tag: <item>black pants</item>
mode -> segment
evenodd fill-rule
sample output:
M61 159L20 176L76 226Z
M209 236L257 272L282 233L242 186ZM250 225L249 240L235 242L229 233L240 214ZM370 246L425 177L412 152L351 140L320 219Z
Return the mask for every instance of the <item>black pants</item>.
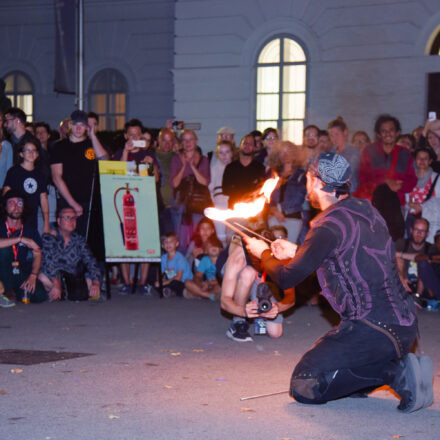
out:
M417 331L417 322L409 327L390 325L362 320L360 321L342 321L338 328L332 330L316 341L315 345L305 354L295 368L291 380L290 395L300 402L312 404L320 404L364 390L370 390L386 384L391 384L397 370L400 358L407 354L414 342Z

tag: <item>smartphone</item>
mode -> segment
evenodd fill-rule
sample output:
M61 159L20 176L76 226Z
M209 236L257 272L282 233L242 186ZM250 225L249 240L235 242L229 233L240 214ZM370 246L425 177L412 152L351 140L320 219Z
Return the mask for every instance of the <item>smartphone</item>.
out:
M132 141L133 147L138 148L145 148L146 146L146 140L140 139L142 140L134 140Z
M428 113L428 119L429 121L433 121L437 119L437 117L436 112L431 111L431 112Z

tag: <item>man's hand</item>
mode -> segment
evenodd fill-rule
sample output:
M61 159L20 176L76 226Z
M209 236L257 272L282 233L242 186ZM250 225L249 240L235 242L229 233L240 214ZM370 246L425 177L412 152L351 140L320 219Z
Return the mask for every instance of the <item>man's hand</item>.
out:
M269 248L268 244L265 241L256 239L256 238L249 237L245 239L247 247L247 248L249 252L253 254L254 256L260 259L263 252Z
M83 209L81 205L75 202L71 206L73 210L74 210L77 217L81 216L83 213Z
M406 291L411 292L412 292L412 290L410 286L410 282L408 278L400 276L400 273L399 275L400 279Z
M279 260L284 260L293 258L295 256L297 249L297 245L287 240L283 239L276 239L271 245L271 249L274 256L276 258Z
M272 319L276 318L279 313L279 308L277 303L272 303L272 307L270 311L260 314L258 314L258 305L257 300L255 300L248 302L245 307L246 315L249 318L255 318L260 317L265 318Z
M30 274L28 278L24 281L20 287L21 289L26 290L31 294L35 291L37 277L38 276L34 274Z
M388 178L384 180L386 181L385 182L389 187L392 191L396 192L398 191L402 188L403 182L402 180L399 180Z
M89 292L89 297L93 298L94 297L99 297L100 295L100 283L98 280L94 280L91 285Z
M36 242L30 238L22 237L21 239L21 243L22 243L26 246L33 251L40 251L40 248Z

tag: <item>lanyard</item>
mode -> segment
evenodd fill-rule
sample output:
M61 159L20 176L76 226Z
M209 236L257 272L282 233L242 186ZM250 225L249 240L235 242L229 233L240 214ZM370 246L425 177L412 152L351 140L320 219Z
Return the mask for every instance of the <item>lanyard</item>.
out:
M18 257L18 247L14 244L12 247L14 257L14 261L17 261ZM12 233L15 233L16 230L13 231L9 226L7 222L5 222L7 230L7 234L8 238L10 238ZM23 226L22 224L20 231L19 237L21 238L23 233Z

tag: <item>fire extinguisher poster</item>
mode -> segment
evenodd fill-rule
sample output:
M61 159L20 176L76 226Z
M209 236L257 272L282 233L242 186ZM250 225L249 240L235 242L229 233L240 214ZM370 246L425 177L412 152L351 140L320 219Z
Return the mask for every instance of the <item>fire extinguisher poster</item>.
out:
M107 262L160 262L161 253L155 179L151 176L140 176L123 174L126 169L125 162L119 162L99 161L101 189L101 197L103 213L104 239Z

